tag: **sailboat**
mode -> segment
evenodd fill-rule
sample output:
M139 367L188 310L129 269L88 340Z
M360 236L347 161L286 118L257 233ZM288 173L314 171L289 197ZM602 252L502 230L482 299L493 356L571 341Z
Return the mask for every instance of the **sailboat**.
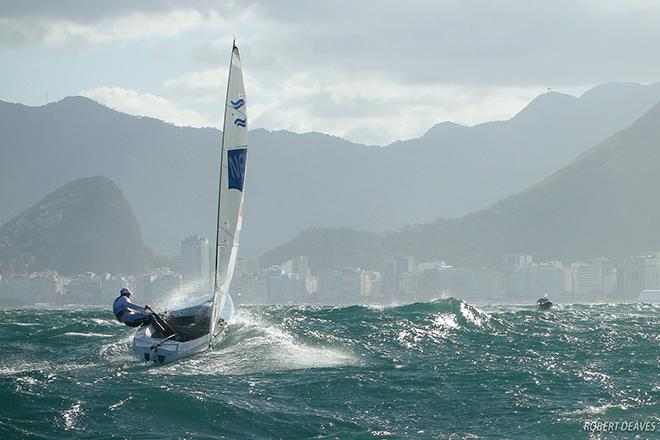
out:
M220 172L217 208L215 252L215 260L212 295L196 304L154 316L152 322L139 328L134 336L132 346L135 353L139 359L159 363L169 363L188 356L211 349L221 336L233 315L234 306L229 292L239 246L239 237L242 223L244 187L247 157L247 105L239 51L234 41L231 56L225 107L220 160Z

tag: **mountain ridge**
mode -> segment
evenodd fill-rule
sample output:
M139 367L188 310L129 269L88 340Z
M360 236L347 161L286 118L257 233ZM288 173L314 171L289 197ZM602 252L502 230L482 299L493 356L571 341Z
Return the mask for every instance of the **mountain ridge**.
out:
M653 192L660 184L660 105L656 105L632 124L581 155L565 167L517 194L505 198L484 209L453 219L441 218L429 223L409 226L376 238L381 260L388 255L404 254L428 261L443 259L452 264L472 266L500 264L502 256L508 253L529 253L542 260L558 259L567 263L603 256L621 259L647 250L660 249L660 233L656 230L660 221L660 206ZM306 241L295 239L266 253L262 258L264 264L275 264L297 255L314 255L319 249L306 249L305 242L312 245L321 241L315 235L327 235L327 230L306 231ZM378 270L371 262L377 259L372 255L369 260L350 258L365 251L358 249L349 249L345 260L355 265ZM342 261L341 256L335 254L324 261ZM315 269L335 269L339 267L317 265ZM360 235L360 231L350 231L354 235Z
M346 227L383 232L413 223L429 222L438 217L459 217L519 191L557 170L588 148L622 128L660 100L660 87L656 84L636 87L611 85L599 102L592 93L584 104L580 98L559 101L582 103L573 109L555 108L547 119L531 124L522 119L484 123L472 127L444 124L427 136L393 143L385 147L365 145L318 133L299 134L283 131L251 130L244 226L241 248L243 255L257 255L288 240L302 230L317 227ZM106 175L121 184L142 225L145 242L158 252L177 253L181 239L193 233L214 236L217 166L221 132L213 128L178 127L152 118L138 117L114 111L86 98L69 98L63 102L34 107L0 103L0 128L4 135L0 156L0 198L3 204L0 225L52 189L84 175ZM12 188L21 187L20 198ZM534 104L538 107L547 97Z

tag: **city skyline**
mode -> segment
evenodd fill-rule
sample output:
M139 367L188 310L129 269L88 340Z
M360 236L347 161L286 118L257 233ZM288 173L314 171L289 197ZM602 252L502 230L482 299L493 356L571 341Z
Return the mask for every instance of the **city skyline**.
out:
M450 296L476 303L510 303L531 304L539 297L549 296L559 303L606 302L616 300L637 301L643 292L660 290L660 251L644 253L617 261L604 257L596 257L589 262L577 261L566 265L558 261L535 261L531 254L509 254L502 256L501 265L494 267L467 267L453 266L443 261L416 261L412 257L397 256L385 258L381 271L366 270L348 266L339 270L311 271L309 257L300 256L270 267L260 267L257 257L242 257L238 259L231 293L237 304L396 304L431 301ZM86 273L73 276L62 276L51 270L29 273L0 275L0 298L5 306L75 304L102 305L113 299L124 286L136 291L143 300L151 302L167 301L171 297L207 295L210 291L210 273L203 274L203 267L208 264L208 239L198 234L192 234L182 241L178 272L168 267L160 267L141 275L135 274Z

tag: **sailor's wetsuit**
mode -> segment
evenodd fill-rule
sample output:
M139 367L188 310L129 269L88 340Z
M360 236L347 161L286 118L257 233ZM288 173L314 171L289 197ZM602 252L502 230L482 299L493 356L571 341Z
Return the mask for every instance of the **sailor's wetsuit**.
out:
M140 326L142 324L149 321L151 315L147 313L145 308L136 304L132 303L126 295L122 295L115 299L113 303L113 311L117 320L124 323L129 326L134 327Z

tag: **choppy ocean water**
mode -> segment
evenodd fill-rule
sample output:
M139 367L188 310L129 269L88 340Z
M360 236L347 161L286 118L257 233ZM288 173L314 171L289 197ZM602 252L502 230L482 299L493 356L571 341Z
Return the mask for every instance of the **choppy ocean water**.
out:
M152 366L133 359L129 346L132 330L116 322L108 309L29 309L0 311L0 438L151 438L437 438L441 439L530 438L660 438L660 306L642 304L561 305L547 313L508 305L473 305L451 298L429 303L389 307L240 306L222 342L213 351L167 366ZM604 424L618 422L617 429Z

